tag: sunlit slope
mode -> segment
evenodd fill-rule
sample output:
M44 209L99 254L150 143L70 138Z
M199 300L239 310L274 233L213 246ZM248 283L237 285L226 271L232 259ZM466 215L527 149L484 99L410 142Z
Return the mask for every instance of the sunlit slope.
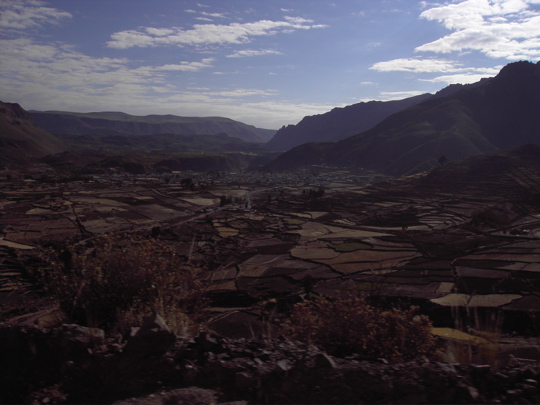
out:
M30 118L28 113L19 105L14 103L5 103L0 101L0 163L22 163L26 160L62 151L61 143L57 138L35 125Z

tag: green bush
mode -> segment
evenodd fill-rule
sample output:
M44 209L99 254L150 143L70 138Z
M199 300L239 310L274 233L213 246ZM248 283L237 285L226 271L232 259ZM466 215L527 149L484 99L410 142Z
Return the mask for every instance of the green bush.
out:
M46 290L56 299L70 321L89 326L122 331L139 322L153 311L159 312L175 332L185 334L194 324L193 319L201 313L202 307L206 304L204 284L199 270L185 264L176 254L172 245L153 239L140 239L127 235L101 236L91 241L91 246L80 244L58 251L50 250L43 254L42 260L49 265L38 269L37 273Z
M372 359L383 358L392 362L400 362L435 356L437 348L437 339L431 334L431 323L428 317L416 314L417 308L406 310L393 309L385 310L369 305L364 298L359 297L335 300L321 299L296 304L291 313L290 319L285 322L285 334L293 339L313 344L333 355L341 357L357 354L366 359Z

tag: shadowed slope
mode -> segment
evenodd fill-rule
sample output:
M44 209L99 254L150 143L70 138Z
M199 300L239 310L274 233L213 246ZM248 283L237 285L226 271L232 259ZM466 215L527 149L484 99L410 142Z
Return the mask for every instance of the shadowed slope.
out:
M44 112L32 111L31 115L36 124L53 134L96 134L119 135L151 135L160 134L207 135L226 133L232 137L237 137L245 141L262 143L267 141L276 131L262 129L223 117L184 117L172 115L159 115L135 116L119 112L105 112L79 113L56 111L48 111Z
M284 154L266 166L269 170L280 170L284 167L298 167L312 162L356 166L379 170L392 175L401 175L438 166L438 160L443 156L449 161L484 153L489 153L529 143L537 143L540 138L540 65L527 62L517 62L504 67L496 78L483 81L472 87L467 87L449 96L434 98L394 114L370 130L335 143L326 144L316 148L306 145L302 145Z

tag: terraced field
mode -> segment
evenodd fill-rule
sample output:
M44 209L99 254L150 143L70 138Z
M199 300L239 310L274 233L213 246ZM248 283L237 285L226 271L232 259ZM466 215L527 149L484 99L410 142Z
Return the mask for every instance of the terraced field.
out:
M309 186L282 188L267 184L237 183L229 187L217 186L194 192L172 184L137 185L127 181L120 187L116 184L69 184L61 187L48 184L16 189L5 187L0 200L2 238L0 244L4 264L0 268L0 288L7 293L19 288L18 280L24 280L15 252L55 241L84 239L105 232L124 230L147 233L156 231L155 237L175 241L179 255L188 263L207 271L214 311L219 313L242 310L248 314L256 304L300 299L307 296L365 293L396 301L420 304L440 327L463 327L463 316L473 330L494 318L502 330L524 332L533 314L540 310L540 165L540 154L522 150L496 158L506 164L491 165L489 156L473 162L458 162L429 173L366 186L355 184L327 183L324 196L310 197ZM223 204L223 199L230 199L233 204Z

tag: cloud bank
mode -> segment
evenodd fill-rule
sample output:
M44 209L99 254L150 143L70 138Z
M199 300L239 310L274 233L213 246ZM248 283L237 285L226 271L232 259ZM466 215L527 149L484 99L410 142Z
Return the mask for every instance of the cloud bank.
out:
M440 22L446 28L454 32L441 38L417 47L415 52L423 52L446 53L468 51L478 51L492 58L503 58L509 60L518 60L522 59L535 60L540 58L540 12L530 6L540 4L539 0L467 0L462 2L447 4L426 10L421 13L420 17L427 20Z
M0 29L23 30L36 28L46 24L58 24L62 20L72 18L72 14L68 12L58 10L54 8L44 7L42 2L38 1L24 2L15 0L9 1L0 1Z
M111 41L107 42L107 47L118 49L126 49L136 47L179 46L179 47L188 46L202 47L206 46L230 44L242 44L250 42L253 37L273 35L280 33L288 33L298 30L306 30L326 27L320 24L313 24L312 20L295 17L285 17L285 21L260 20L255 22L223 24L196 24L190 29L184 29L176 27L170 28L146 28L116 32L111 35Z
M436 21L452 32L438 39L416 47L413 52L418 53L452 54L457 55L469 52L478 52L490 58L510 61L519 60L540 60L540 10L534 5L540 5L540 0L466 0L459 2L449 2L434 6L425 2L421 2L425 9L418 17L430 21ZM496 75L505 63L491 68L466 67L450 59L413 57L397 59L375 63L370 69L381 72L442 73L438 77L421 80L448 84L461 83L465 84L476 82L482 78Z
M267 49L263 49L265 50L242 50L236 51L233 53L226 56L229 58L233 58L250 57L254 56L275 55L282 55L283 53L279 51L275 50Z

